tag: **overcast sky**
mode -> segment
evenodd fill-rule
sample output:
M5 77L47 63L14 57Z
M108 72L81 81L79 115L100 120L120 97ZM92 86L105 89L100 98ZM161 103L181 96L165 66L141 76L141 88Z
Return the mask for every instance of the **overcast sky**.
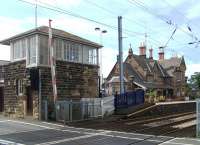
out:
M200 45L194 44L189 46L188 42L200 41L200 1L198 0L37 0L46 3L55 7L63 9L68 12L78 15L106 24L107 25L103 25L79 18L38 7L38 26L44 25L48 25L48 19L53 19L52 26L80 36L98 43L102 43L104 47L102 50L103 64L103 73L105 78L112 68L116 61L116 56L118 52L117 19L118 16L122 16L123 32L123 44L124 58L126 58L130 43L134 53L138 55L138 47L140 43L145 41L145 32L147 35L147 44L148 50L151 46L154 50L154 58L157 59L158 47L160 46L164 46L176 28L176 31L165 49L165 54L166 58L170 58L172 56L180 56L184 55L187 66L186 75L190 76L193 72L200 71L200 60L199 56L200 52ZM6 0L1 1L0 10L0 40L4 39L35 27L34 13L34 6L23 2L19 0ZM10 60L10 52L9 47L0 45L0 60ZM107 33L102 36L102 42L100 39L100 33L95 31L95 27L99 27L102 30L107 30ZM35 0L26 0L30 2L35 2Z

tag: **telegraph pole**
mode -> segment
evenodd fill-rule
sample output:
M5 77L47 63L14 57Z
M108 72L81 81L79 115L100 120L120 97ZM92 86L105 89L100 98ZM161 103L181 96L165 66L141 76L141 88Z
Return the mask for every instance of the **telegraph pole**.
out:
M120 94L124 93L124 83L123 68L123 57L122 42L122 16L118 16L118 39L119 47L118 45L119 49L119 61L120 75Z

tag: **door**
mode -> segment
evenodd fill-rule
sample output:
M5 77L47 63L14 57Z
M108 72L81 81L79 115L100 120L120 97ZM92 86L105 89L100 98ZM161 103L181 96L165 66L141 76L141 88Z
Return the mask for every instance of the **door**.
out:
M3 87L0 87L0 112L3 112L4 106L4 91Z
M26 89L27 95L27 101L26 99L27 105L26 103L27 109L27 115L33 115L33 105L32 92L30 87L27 87L27 91Z

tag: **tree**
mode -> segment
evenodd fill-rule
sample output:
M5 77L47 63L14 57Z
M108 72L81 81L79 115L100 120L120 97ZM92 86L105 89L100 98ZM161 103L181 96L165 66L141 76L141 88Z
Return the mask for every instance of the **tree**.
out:
M148 102L151 103L156 101L156 98L157 94L155 90L151 89L145 94L148 96Z
M191 77L189 80L189 82L187 86L186 85L187 90L186 90L188 94L191 98L192 99L197 99L195 98L199 97L200 93L200 72L195 72Z
M200 90L200 72L195 72L194 75L193 74L189 80L190 86L191 84L192 89L196 89Z

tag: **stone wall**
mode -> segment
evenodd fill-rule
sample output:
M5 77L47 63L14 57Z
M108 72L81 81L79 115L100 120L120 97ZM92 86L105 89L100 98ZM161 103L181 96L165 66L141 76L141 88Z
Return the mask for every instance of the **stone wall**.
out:
M56 65L56 77L57 81L58 99L60 100L69 99L67 98L74 99L78 98L87 97L85 98L91 97L93 98L98 96L98 70L97 66L92 65L88 65L77 63L70 62L60 61L57 60ZM47 99L53 101L53 96L51 79L51 75L50 68L44 67L40 67L41 75L41 95L44 99L49 98Z
M19 61L11 63L5 66L5 86L4 93L5 91L4 111L5 115L13 117L22 118L26 115L27 95L26 89L27 87L31 88L31 92L28 94L32 96L33 104L33 118L39 118L39 90L32 89L31 84L30 73L29 68L26 68L26 64L25 60L23 61ZM97 66L92 65L88 65L77 63L68 62L60 61L56 61L56 75L57 81L58 99L61 100L68 99L66 98L75 99L85 97L91 97L93 98L98 96L98 70ZM51 71L49 67L39 67L34 69L40 69L41 79L41 95L42 99L47 99L53 102L53 95L51 79ZM16 79L23 80L23 91L24 89L23 95L18 96L16 89Z
M25 94L18 96L16 90L16 79L20 79L24 80L24 79L26 75L26 65L25 61L16 61L18 62L10 63L5 66L5 79L4 86L5 84L4 91L4 111L5 115L7 115L15 117L24 117L24 102Z

